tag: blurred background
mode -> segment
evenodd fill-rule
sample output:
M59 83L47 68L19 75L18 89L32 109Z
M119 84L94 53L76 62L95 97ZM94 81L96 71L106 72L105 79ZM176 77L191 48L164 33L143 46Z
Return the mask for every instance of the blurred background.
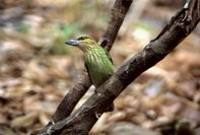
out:
M40 128L46 124L55 110L58 104L71 87L73 86L84 66L82 58L82 52L76 48L65 46L64 42L68 39L84 34L92 35L97 41L105 30L109 20L110 7L111 8L115 0L10 0L0 0L0 109L0 135L28 134L33 130ZM199 37L200 29L198 26L193 33L185 40L168 56L158 64L144 73L121 94L115 101L115 111L104 114L93 128L90 134L101 135L132 135L135 131L139 135L150 134L154 135L156 134L171 135L176 129L175 124L178 121L186 121L193 128L197 128L200 124L200 112L199 108L200 100L200 63L199 59L200 55L200 41ZM144 48L147 43L157 35L170 19L184 4L186 0L135 0L128 14L111 51L111 54L114 62L118 67L126 60ZM80 102L81 105L93 91L89 91Z

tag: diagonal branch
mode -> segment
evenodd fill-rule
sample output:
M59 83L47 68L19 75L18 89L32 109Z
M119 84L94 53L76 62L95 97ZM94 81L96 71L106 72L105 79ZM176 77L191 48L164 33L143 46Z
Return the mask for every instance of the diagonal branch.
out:
M63 99L59 105L56 111L52 117L52 123L56 123L56 122L65 118L71 113L77 103L86 92L89 88L91 85L88 75L85 71L81 76L79 81L71 88L67 94ZM133 0L116 0L111 12L111 18L108 26L106 32L105 32L101 41L101 45L109 50L110 50L116 37L120 27L124 19L131 4Z
M129 9L131 4L133 0L116 0L113 7L111 11L111 18L108 26L106 30L101 39L101 46L107 49L108 50L110 50L111 49L114 42L117 36L119 30Z
M200 19L200 0L191 0L188 7L181 10L176 16L172 18L170 22L165 29L140 52L133 57L123 65L112 75L110 79L109 79L97 89L97 93L95 93L75 112L67 118L63 120L56 123L56 124L49 127L43 131L41 131L39 135L59 135L59 134L63 135L65 134L72 135L76 134L87 135L90 130L97 120L96 114L102 114L105 110L122 91L143 72L157 63L161 60L168 54L183 40L192 32L198 23Z

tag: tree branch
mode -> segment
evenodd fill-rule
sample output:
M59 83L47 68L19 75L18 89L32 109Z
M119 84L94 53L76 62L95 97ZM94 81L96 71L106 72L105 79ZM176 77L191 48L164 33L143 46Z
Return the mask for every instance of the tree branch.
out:
M83 135L87 135L90 130L97 120L97 114L102 114L105 110L122 91L143 72L154 65L161 60L168 54L184 39L193 31L200 19L200 0L191 0L188 7L182 9L176 16L172 18L170 22L159 35L153 40L140 52L133 57L123 65L112 75L110 79L109 79L97 89L97 93L95 93L75 112L67 118L63 120L58 122L54 125L52 125L46 129L42 130L39 135L60 135L58 134L65 135L63 134L71 135L78 134Z
M123 22L126 15L133 0L116 0L113 7L111 11L111 18L109 22L109 24L107 28L100 41L102 43L100 43L102 47L107 48L105 49L109 50L111 49L114 42L117 36L119 30Z
M83 73L81 76L79 81L71 88L67 94L63 99L59 105L56 111L52 117L52 123L56 123L56 122L65 118L71 113L75 106L81 98L84 95L91 85L91 83L90 81L87 73L83 71ZM111 11L111 18L108 26L105 33L104 33L102 38L101 41L101 45L107 49L110 50L116 37L120 27L132 2L134 0L116 0L116 1ZM50 125L51 125L51 123L47 124Z

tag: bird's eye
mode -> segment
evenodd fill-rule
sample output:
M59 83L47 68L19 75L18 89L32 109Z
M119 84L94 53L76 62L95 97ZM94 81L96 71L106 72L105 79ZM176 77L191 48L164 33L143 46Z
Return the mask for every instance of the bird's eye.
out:
M77 40L83 40L88 39L90 38L86 36L82 36L82 37L77 38Z

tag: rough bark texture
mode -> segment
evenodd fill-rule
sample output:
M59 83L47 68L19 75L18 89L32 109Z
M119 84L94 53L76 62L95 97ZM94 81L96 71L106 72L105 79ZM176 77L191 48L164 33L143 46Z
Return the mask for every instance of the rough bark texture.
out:
M157 37L153 40L140 52L133 57L123 65L102 85L97 89L97 93L94 93L78 110L68 117L63 120L58 122L55 124L50 126L39 133L39 135L60 135L58 134L65 135L87 135L90 130L97 120L96 116L105 112L106 107L110 105L113 101L123 90L126 87L143 72L154 65L165 57L169 53L185 38L193 31L200 19L200 0L191 0L188 7L184 7L180 12L178 12L176 16L172 18L170 22Z

